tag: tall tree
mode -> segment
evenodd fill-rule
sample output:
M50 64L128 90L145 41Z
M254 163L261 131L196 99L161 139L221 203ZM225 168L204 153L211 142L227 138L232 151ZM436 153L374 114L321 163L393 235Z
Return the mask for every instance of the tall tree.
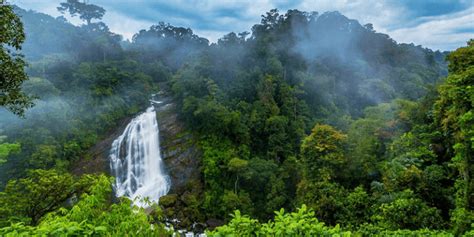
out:
M67 2L62 3L61 2L59 7L56 8L62 13L68 12L73 17L79 14L79 18L86 21L88 26L89 25L90 25L92 19L98 19L98 20L102 19L102 18L105 13L105 9L99 6L92 4L88 4L85 2L80 2L77 0L67 0Z
M471 227L470 225L474 220L474 164L474 76L474 40L471 39L466 47L460 48L450 54L447 58L449 62L449 71L450 75L446 78L446 83L439 87L440 98L436 101L434 112L436 125L440 127L444 134L446 134L446 143L453 148L454 157L452 159L452 164L458 169L459 175L455 185L456 191L456 208L453 213L452 217L457 231L461 233Z
M32 98L28 97L21 89L22 82L28 79L28 78L24 70L26 63L24 60L22 55L17 53L26 38L23 29L23 25L19 17L14 14L12 6L7 4L5 0L0 0L0 82L0 105L5 107L17 115L23 115L24 111L33 105Z
M301 147L301 156L307 172L305 173L310 180L315 180L322 179L327 180L333 178L337 172L342 167L340 166L344 161L344 148L347 136L329 125L324 125L318 124L312 129L312 133L303 140Z

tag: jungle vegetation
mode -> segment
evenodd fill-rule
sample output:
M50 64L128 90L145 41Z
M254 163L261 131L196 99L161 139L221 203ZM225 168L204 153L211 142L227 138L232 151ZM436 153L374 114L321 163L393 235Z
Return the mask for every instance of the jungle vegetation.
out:
M230 33L213 43L193 33L191 29L162 22L140 31L129 41L114 33L100 20L106 12L102 7L73 0L61 3L58 11L80 17L85 23L76 27L63 18L21 9L0 0L0 77L0 236L63 235L113 236L122 233L140 236L170 236L173 230L166 227L167 220L180 218L182 229L212 219L226 224L206 231L209 236L312 236L316 235L447 236L474 235L474 41L452 52L435 51L411 44L399 44L387 35L376 32L370 24L363 25L336 12L317 13L292 10L282 13L275 9L266 12L250 32ZM112 179L105 174L76 175L73 171L77 162L90 159L89 149L103 139L124 120L142 111L148 104L149 95L167 89L177 105L179 118L197 139L201 153L199 182L176 202L176 196L169 195L146 210L131 205L131 200L113 198Z

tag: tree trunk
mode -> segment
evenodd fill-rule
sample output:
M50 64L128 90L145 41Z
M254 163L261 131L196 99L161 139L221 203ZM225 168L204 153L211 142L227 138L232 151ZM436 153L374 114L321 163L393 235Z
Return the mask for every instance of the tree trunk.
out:
M240 176L237 176L234 186L234 193L237 194L237 188L239 177Z

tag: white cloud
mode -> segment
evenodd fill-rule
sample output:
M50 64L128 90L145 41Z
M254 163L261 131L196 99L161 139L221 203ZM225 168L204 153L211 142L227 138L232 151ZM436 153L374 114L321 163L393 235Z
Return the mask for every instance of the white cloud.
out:
M176 26L190 27L196 33L209 39L212 43L225 34L232 31L236 32L249 31L253 25L260 22L260 15L271 9L283 4L303 11L317 11L321 13L328 11L338 11L350 18L358 20L361 24L372 23L376 31L388 34L398 42L420 44L426 47L443 50L451 50L464 45L467 40L474 37L472 32L474 27L474 5L461 12L433 17L415 18L409 16L407 7L398 1L360 0L304 0L296 4L285 0L231 0L211 1L191 0L160 1L165 5L169 7L168 12L163 9L151 7L159 1L135 0L90 0L91 3L100 5L106 8L107 12L103 20L108 25L112 31L120 34L129 39L137 32L161 21L168 22ZM24 8L30 9L56 16L60 15L56 8L62 0L10 0L10 2ZM75 24L81 23L78 19L67 17ZM128 11L133 11L141 16L139 20ZM222 14L223 9L231 12L229 16ZM169 12L169 9L176 9L176 12ZM279 9L283 13L288 9Z
M402 28L388 32L393 38L401 42L405 42L407 43L414 42L429 48L451 50L464 45L470 39L474 38L474 7L471 7L466 10L456 13L432 17L428 17L421 19L425 22L416 26L408 28Z
M31 9L40 12L48 14L53 16L57 16L61 14L56 10L56 7L60 5L58 4L62 1L58 0L43 1L37 0L8 0L9 3L17 5L26 9Z
M126 39L132 39L133 35L137 33L142 29L147 29L154 24L153 22L138 20L129 17L125 15L114 12L108 12L104 17L104 21L109 27L110 31L122 35Z
M385 29L386 26L391 24L395 21L400 19L400 17L403 13L403 8L398 5L389 3L388 1L368 0L359 1L341 0L305 0L297 7L301 10L310 11L317 11L321 13L328 11L338 11L350 18L358 20L362 24L371 23L378 29Z

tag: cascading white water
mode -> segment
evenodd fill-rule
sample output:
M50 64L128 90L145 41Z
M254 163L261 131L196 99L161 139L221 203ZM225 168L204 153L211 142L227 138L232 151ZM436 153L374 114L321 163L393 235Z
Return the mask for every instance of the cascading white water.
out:
M170 182L169 177L165 174L162 160L160 152L159 135L159 131L156 116L156 111L152 105L146 111L133 119L127 126L122 134L113 142L110 154L110 163L112 172L116 178L114 187L117 197L126 196L133 200L135 205L144 207L147 205L141 199L146 197L153 202L158 202L160 197L167 194L170 188Z

